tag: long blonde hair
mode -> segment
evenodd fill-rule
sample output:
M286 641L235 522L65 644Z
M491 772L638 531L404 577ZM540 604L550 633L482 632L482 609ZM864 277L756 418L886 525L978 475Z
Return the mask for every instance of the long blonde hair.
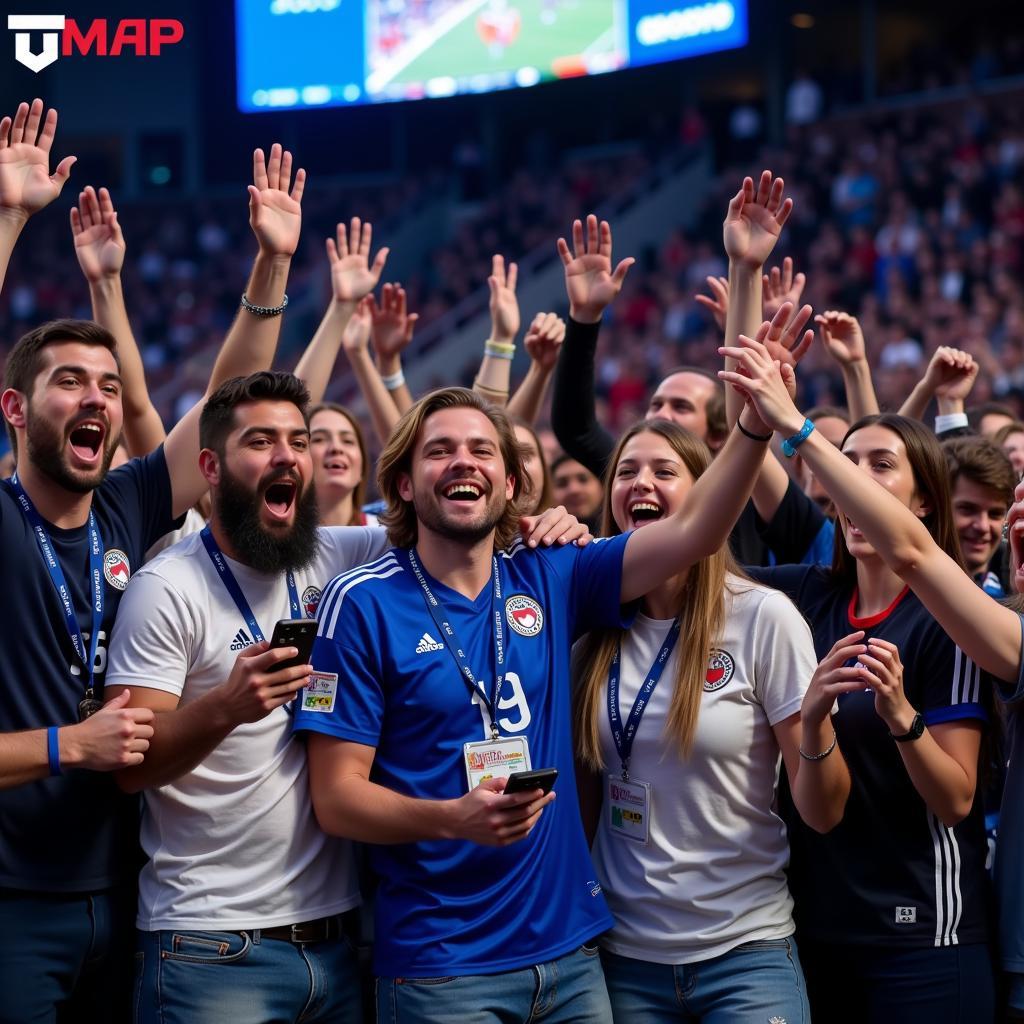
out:
M683 756L687 756L692 748L710 655L725 625L727 574L741 574L726 544L719 551L691 566L676 598L681 623L677 668L665 734L676 741ZM579 683L573 704L574 732L577 753L583 763L596 771L604 767L600 749L599 730L609 669L625 631L620 629L593 630L581 642L575 665ZM624 448L637 434L652 433L665 439L696 481L711 463L711 452L703 441L673 422L656 418L636 424L621 437L610 460L605 480L602 536L611 536L621 533L613 518L611 506L612 486Z

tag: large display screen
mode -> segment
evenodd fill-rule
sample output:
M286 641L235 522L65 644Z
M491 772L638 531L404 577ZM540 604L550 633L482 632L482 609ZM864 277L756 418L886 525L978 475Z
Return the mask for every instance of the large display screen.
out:
M545 81L593 74L742 46L747 42L747 0L712 0L702 3L683 0L236 0L238 105L242 111L336 106L437 97L529 86Z

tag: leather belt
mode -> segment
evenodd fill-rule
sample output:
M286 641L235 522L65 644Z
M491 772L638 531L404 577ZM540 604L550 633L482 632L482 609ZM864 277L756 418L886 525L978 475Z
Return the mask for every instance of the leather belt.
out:
M286 941L296 944L322 942L340 937L344 932L344 928L342 915L333 915L328 917L287 925L260 929L260 937Z

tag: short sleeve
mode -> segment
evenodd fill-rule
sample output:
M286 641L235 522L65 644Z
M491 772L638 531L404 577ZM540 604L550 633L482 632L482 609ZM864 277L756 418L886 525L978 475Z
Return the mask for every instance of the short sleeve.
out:
M623 560L630 533L595 541L581 548L572 546L539 552L555 570L561 580L568 597L568 604L574 637L595 628L611 628L630 625L631 615L624 617L620 597L621 593Z
M373 633L366 625L362 611L349 597L329 624L322 619L311 657L314 673L311 684L300 692L293 724L294 730L316 732L375 747L381 736L385 705L382 672L378 648L369 641ZM326 589L317 614L331 604L331 587L339 583L336 579Z
M774 554L778 564L801 563L812 546L827 519L814 501L790 478L783 498L775 515L769 522L757 515L756 522L760 535Z
M120 603L111 638L105 687L144 687L182 696L189 669L195 638L194 619L187 602L167 580L152 571L144 570L132 577Z
M329 549L334 553L329 562L335 567L334 572L343 572L376 559L387 551L389 546L386 529L379 527L353 526L320 527L321 546Z
M950 639L938 623L932 620L914 651L900 650L900 658L905 667L912 661L916 685L916 693L908 693L908 697L922 715L926 724L931 725L965 719L987 720L992 686L991 678Z
M763 596L758 612L755 639L755 661L756 667L755 692L764 710L769 723L773 726L800 711L804 696L818 664L810 630L802 615L788 598L779 592Z
M133 459L109 474L103 486L103 494L114 512L125 516L127 521L133 521L141 526L143 541L141 546L143 551L149 549L163 536L182 525L185 516L174 518L172 508L172 487L162 444L152 452L142 457Z

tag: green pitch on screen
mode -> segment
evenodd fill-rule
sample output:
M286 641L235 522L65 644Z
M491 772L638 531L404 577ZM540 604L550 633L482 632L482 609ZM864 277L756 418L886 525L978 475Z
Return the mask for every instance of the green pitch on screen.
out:
M513 0L508 7L518 9L520 17L519 31L515 39L498 54L492 54L479 33L477 19L486 7L476 8L424 53L391 80L396 83L416 83L447 76L460 77L497 71L513 71L523 67L536 67L544 77L550 76L552 64L557 58L581 55L586 51L606 53L614 50L613 17L613 0L562 0L545 4L544 0ZM545 24L541 16L545 9L555 11L553 23Z

